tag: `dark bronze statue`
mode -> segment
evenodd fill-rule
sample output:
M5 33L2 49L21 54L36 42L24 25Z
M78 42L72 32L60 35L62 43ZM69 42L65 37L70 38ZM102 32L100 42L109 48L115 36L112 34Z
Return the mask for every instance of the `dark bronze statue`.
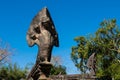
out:
M52 64L50 62L51 58L51 54L53 46L59 47L57 46L59 46L58 35L55 29L55 27L48 11L47 8L43 8L34 18L31 23L29 30L28 30L26 38L27 38L28 45L31 47L35 45L35 44L38 45L38 53L35 65L32 69L29 75L28 74L28 80L29 80L29 78L33 78L33 80L38 80L39 76L44 75L42 74L43 72L45 76L49 76L45 73L47 70L48 69L44 67L47 67L47 63L48 65ZM46 70L43 70L44 69Z

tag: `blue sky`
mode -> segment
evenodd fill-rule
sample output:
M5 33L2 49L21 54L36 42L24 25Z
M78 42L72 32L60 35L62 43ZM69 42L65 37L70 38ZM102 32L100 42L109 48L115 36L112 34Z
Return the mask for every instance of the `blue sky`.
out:
M26 33L34 16L44 7L46 7L48 8L55 25L57 31L59 36L60 45L59 49L54 47L52 54L53 53L52 55L59 56L62 58L62 64L66 66L68 74L73 74L80 73L75 67L73 63L70 58L71 48L72 46L76 45L76 44L73 39L78 36L85 36L91 33L92 34L100 27L99 25L101 21L102 21L105 19L110 19L115 18L117 19L117 23L120 24L120 1L118 0L1 0L0 3L0 38L4 41L9 43L12 48L15 48L15 51L11 61L14 63L16 62L17 63L21 66L19 67L23 67L28 63L32 62L34 63L36 59L37 51L37 46L35 46L32 48L28 47L26 40Z

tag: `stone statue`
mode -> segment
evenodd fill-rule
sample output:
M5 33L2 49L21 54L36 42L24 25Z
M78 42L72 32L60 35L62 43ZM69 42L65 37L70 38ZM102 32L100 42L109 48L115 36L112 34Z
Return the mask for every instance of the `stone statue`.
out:
M93 53L89 58L87 62L87 66L90 70L90 77L93 78L97 78L95 77L96 75L96 60L95 55L97 54Z
M51 18L49 12L47 8L43 8L33 19L30 26L29 30L28 30L26 38L27 38L28 45L31 47L35 45L35 43L38 47L38 53L35 66L34 66L29 75L28 78L32 77L34 80L38 80L38 76L35 76L39 74L40 77L42 71L41 70L43 65L41 64L51 64L50 62L51 58L51 54L53 46L59 47L57 46L59 46L58 35L55 29L55 27Z

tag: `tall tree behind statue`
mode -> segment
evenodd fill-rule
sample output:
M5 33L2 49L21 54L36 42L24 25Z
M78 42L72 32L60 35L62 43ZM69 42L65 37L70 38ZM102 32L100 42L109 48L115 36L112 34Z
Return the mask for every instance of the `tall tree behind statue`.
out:
M110 19L112 20L105 20L100 24L101 28L98 29L95 33L95 35L89 35L89 37L85 37L83 36L77 37L74 39L77 43L77 46L73 46L72 49L71 57L76 67L80 69L80 71L84 72L84 74L87 70L86 64L88 59L91 54L92 56L92 53L96 53L96 58L97 60L96 65L97 71L96 73L98 77L102 77L106 79L112 77L114 77L116 79L120 79L120 66L117 65L120 65L120 29L119 29L115 19Z

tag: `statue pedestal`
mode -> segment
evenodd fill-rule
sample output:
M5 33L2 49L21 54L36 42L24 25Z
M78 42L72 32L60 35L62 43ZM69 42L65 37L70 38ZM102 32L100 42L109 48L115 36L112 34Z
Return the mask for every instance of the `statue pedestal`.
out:
M42 67L40 68L41 72L38 80L50 80L49 77L50 71L52 66L53 65L49 62L45 63L42 63L38 64Z

